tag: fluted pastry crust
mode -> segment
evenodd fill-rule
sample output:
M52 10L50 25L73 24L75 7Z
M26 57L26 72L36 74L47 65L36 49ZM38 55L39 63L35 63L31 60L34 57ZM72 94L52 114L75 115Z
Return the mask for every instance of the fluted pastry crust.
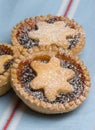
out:
M73 110L79 106L86 98L88 94L90 87L90 78L89 73L87 69L87 67L85 67L83 62L80 61L78 57L74 56L71 52L65 51L61 48L59 49L56 47L52 46L50 47L33 47L33 49L25 51L23 51L22 55L19 56L15 61L12 67L11 72L11 77L12 75L11 82L12 86L17 95L19 96L24 103L32 109L39 112L47 114L55 114L68 112ZM84 76L85 77L84 86L84 93L80 95L77 99L68 102L62 103L56 103L50 104L52 103L42 101L26 92L21 85L22 84L18 81L17 74L18 66L21 61L25 61L27 59L31 59L31 60L35 57L47 55L51 57L56 56L54 55L58 54L58 53L62 55L64 54L66 56L70 58L76 62L81 68Z
M6 71L1 74L0 75L0 96L4 94L11 88L10 83L10 77L11 79L10 75L11 77L10 72L11 65ZM3 55L6 56L7 59L8 55L11 56L12 60L14 56L15 58L15 54L18 55L19 53L17 50L10 45L6 43L0 43L0 47L3 46L4 51L7 51L6 48L8 48L8 51L11 53L13 54L9 54L5 55L7 54ZM4 47L5 47L5 48L4 49ZM2 55L1 54L1 56L2 56ZM2 58L2 60L3 60L3 59Z
M82 26L81 26L73 20L71 20L68 18L66 18L62 16L56 16L48 15L46 16L38 16L34 18L28 18L16 25L13 29L11 34L11 38L13 45L18 47L18 48L22 53L22 49L25 48L23 45L21 45L17 39L18 31L21 27L26 26L29 24L29 26L34 26L34 24L40 21L40 22L43 21L44 21L55 18L60 21L64 21L67 25L67 26L71 26L72 31L74 27L76 32L77 31L79 34L80 32L80 37L78 42L75 46L70 49L69 49L72 53L76 55L80 53L81 52L83 47L84 47L85 43L85 36ZM65 42L62 46L61 44L57 45L57 43L53 45L55 45L59 48L60 47L64 48L65 50L67 46ZM42 45L42 42L41 44L42 46L45 46L44 44Z

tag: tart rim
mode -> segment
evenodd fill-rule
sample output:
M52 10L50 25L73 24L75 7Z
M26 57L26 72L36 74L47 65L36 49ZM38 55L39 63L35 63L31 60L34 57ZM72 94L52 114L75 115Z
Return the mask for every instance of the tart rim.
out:
M61 113L67 112L72 110L78 107L86 98L88 94L90 86L90 78L89 73L87 69L87 67L85 67L83 62L80 61L78 57L74 56L71 52L65 51L61 49L56 48L54 52L54 50L53 47L48 48L48 50L45 46L42 51L41 48L42 47L33 47L33 49L29 51L30 50L26 50L28 51L28 53L24 51L24 53L17 58L19 59L16 59L12 67L11 72L12 77L11 82L13 88L18 96L31 108L42 113L50 114ZM32 57L40 53L44 54L44 53L48 52L51 56L56 54L58 51L61 55L63 53L64 55L64 53L68 56L69 54L70 58L71 58L75 60L81 67L83 71L83 73L85 77L85 82L84 87L85 95L80 95L79 98L78 98L73 101L68 102L63 104L59 103L60 104L55 103L53 104L46 102L40 100L34 97L27 92L25 92L25 91L19 82L17 78L16 69L18 68L18 64L23 60L28 56L28 58L34 58Z
M77 43L79 44L75 44L77 45L75 46L68 51L70 51L74 54L76 55L80 54L80 51L81 53L83 46L84 48L85 42L85 34L81 25L80 25L72 19L72 20L66 17L62 16L55 16L51 15L48 15L44 16L40 16L27 18L24 20L17 24L16 25L13 29L11 33L11 39L13 46L17 46L20 51L23 51L23 49L28 49L22 46L24 45L21 45L18 41L16 37L16 35L20 26L26 22L30 21L31 20L35 20L36 21L41 19L44 20L47 18L59 17L63 19L65 21L69 22L73 22L75 25L77 29L78 27L78 30L81 30L83 34L82 36L81 34L81 40ZM61 48L59 46L56 47ZM33 47L29 48L32 49L32 48ZM52 46L51 44L50 46Z
M11 66L6 70L8 71L6 71L2 74L0 76L0 96L4 94L11 88L10 81L10 74ZM0 43L0 46L3 46L1 45L6 46L13 52L13 55L12 56L14 57L19 54L17 50L10 44L6 43ZM10 55L10 54L9 53L9 55Z
M8 80L10 79L7 79L9 75L10 71L10 68L8 68L8 70L2 74L0 76L0 90L2 87L2 85L6 85ZM13 50L12 46L6 43L0 43L0 45L6 46L12 50L13 52Z

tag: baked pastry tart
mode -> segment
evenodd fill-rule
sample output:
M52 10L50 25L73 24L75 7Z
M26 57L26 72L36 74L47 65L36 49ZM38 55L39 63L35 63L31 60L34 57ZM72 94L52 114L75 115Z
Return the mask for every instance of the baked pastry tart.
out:
M10 70L12 63L13 65L13 60L14 52L15 52L12 46L8 44L4 44L0 43L0 96L6 93L10 88Z
M15 26L12 31L11 38L12 42L14 46L18 46L18 48L21 52L23 48L29 49L33 47L34 46L49 46L54 45L58 47L58 48L61 47L64 49L68 50L75 54L79 54L81 51L85 43L85 35L82 27L77 23L73 20L71 20L62 16L56 16L49 15L45 16L38 16L34 18L30 18L26 19Z
M21 55L15 60L11 70L11 77L12 75L11 82L12 86L17 95L19 96L24 103L32 109L39 112L47 114L52 114L63 113L71 111L78 107L86 98L88 94L90 87L90 80L89 73L87 69L84 65L79 59L69 52L65 52L61 49L59 50L51 48L43 50L45 49L39 48L33 49L30 53L29 51L25 52Z

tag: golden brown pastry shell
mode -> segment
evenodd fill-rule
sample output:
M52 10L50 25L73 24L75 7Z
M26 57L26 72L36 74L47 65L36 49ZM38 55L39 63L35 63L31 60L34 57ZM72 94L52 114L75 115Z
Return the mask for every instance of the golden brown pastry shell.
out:
M26 48L22 46L24 45L22 45L20 44L17 39L17 35L18 31L21 26L24 26L25 23L26 27L29 22L31 23L31 26L35 24L35 22L40 21L42 21L56 17L57 19L62 20L67 23L71 25L69 26L72 26L72 29L74 25L76 29L80 32L81 32L80 41L75 45L77 46L75 46L68 51L70 51L75 55L76 55L80 54L85 44L85 36L84 31L82 27L83 26L81 26L76 22L73 20L69 20L71 19L62 16L58 16L48 15L46 16L38 16L34 18L28 18L21 22L16 25L13 29L11 35L11 40L13 45L17 47L20 51L20 52L24 51L22 50ZM56 46L59 48L60 48L60 46Z
M11 79L11 83L13 88L16 93L21 99L24 103L32 109L39 112L47 114L55 114L68 112L73 110L80 106L81 103L82 105L82 102L86 99L89 92L90 86L90 78L89 73L87 69L87 67L85 67L83 62L81 62L79 58L73 55L71 52L65 51L62 49L61 48L59 49L56 47L33 47L33 49L25 51L16 59L14 65L12 66L11 73L12 78ZM81 67L83 74L85 78L84 85L84 94L80 95L79 98L76 99L72 101L66 103L60 104L62 103L56 103L52 104L47 102L42 101L34 97L27 92L25 92L25 91L18 80L17 76L17 72L18 66L21 61L25 61L27 59L31 59L31 60L35 58L36 57L47 55L49 55L51 57L56 55L58 53L62 55L66 54L65 55L73 60Z

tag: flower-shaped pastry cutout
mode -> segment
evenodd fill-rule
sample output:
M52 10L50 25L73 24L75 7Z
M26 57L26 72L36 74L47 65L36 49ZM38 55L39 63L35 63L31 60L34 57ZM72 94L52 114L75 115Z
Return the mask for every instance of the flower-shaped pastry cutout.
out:
M61 46L65 48L68 48L69 45L67 39L65 39L69 36L73 36L77 34L77 31L76 30L71 28L67 26L66 25L64 22L65 21L58 21L56 22L52 24L51 24L44 22L38 22L37 24L38 30L30 31L28 35L29 35L29 37L35 40L38 40L39 41L39 45L48 45L55 44L59 46Z
M5 71L4 66L8 61L12 60L13 57L10 55L1 55L0 58L0 74L1 74Z
M73 91L73 86L70 84L69 84L68 80L74 77L75 74L73 70L66 68L62 68L60 65L60 60L58 58L54 57L52 57L49 62L50 63L43 63L39 61L35 61L31 62L31 67L36 71L37 75L30 83L31 88L36 90L41 89L43 89L46 97L47 97L47 99L51 101L55 100L58 94L62 92L65 93L69 93Z

